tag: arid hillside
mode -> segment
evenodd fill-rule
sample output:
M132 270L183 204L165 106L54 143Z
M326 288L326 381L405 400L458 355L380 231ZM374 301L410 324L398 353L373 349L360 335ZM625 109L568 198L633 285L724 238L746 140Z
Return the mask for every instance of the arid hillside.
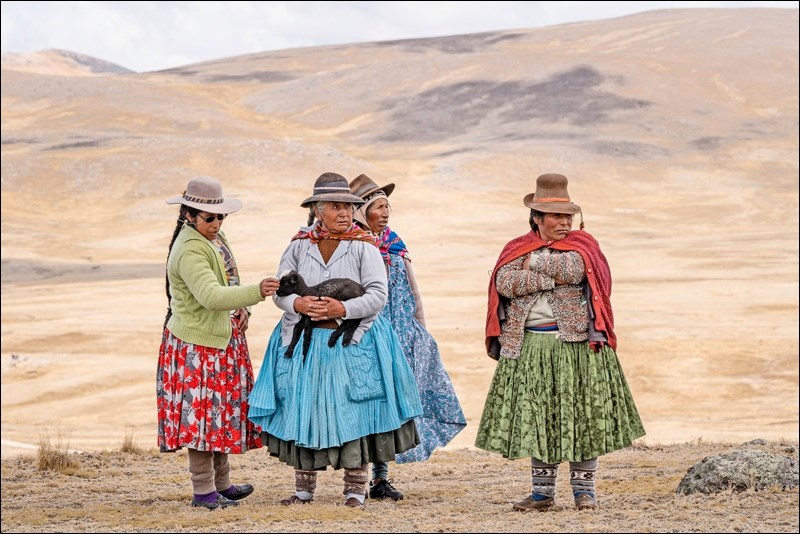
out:
M662 10L616 19L526 30L277 51L221 59L160 72L84 76L2 70L2 457L33 451L42 432L63 436L76 449L90 453L115 448L128 432L146 447L156 444L155 366L166 302L162 273L177 210L162 201L181 192L190 176L216 176L246 207L224 222L245 283L276 272L280 254L307 214L299 205L320 173L333 170L351 178L364 172L380 183L396 182L391 225L409 246L425 304L429 329L437 340L469 421L451 447L471 448L494 364L483 352L487 276L505 242L528 230L523 196L534 190L536 176L547 171L565 173L588 230L598 238L612 267L614 309L621 361L648 432L643 444L798 438L798 11L776 9ZM247 336L256 370L279 313L270 302L257 305Z

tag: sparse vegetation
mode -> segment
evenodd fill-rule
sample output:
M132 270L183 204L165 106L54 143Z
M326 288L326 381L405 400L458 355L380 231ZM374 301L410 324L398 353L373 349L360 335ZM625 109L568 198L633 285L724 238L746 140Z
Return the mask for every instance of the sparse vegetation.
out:
M133 429L129 428L126 431L125 436L120 447L120 451L124 453L137 454L141 454L144 452L143 449L138 446L135 439Z
M549 512L514 513L510 506L530 490L530 464L525 460L509 461L495 454L472 449L436 451L429 461L392 466L392 476L407 498L398 502L368 501L365 512L342 507L342 472L329 470L320 476L314 505L283 507L278 502L294 490L293 470L270 456L262 449L231 457L233 483L252 482L257 491L235 508L210 512L190 507L191 491L185 450L174 454L147 453L134 455L113 451L72 454L79 459L80 472L38 470L28 456L2 460L2 532L201 532L231 530L238 532L370 532L377 529L398 532L798 532L798 490L767 489L684 495L675 492L679 482L691 467L710 455L727 454L744 448L785 455L797 462L797 444L771 441L764 445L725 444L699 440L678 445L637 445L601 458L597 484L599 508L594 512L578 512L573 505L566 464L561 464L554 508Z
M58 434L53 443L48 432L45 432L39 435L39 447L37 451L37 465L39 471L52 471L63 474L74 474L78 469L80 464L75 455L71 454L69 450L69 441L64 443L62 436Z

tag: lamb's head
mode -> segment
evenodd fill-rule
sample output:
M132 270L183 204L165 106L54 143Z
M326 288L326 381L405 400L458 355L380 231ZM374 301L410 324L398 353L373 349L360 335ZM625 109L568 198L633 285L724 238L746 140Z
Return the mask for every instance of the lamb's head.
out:
M296 271L292 270L282 275L279 280L280 284L276 294L277 296L284 297L293 294L300 294L305 285L303 278Z

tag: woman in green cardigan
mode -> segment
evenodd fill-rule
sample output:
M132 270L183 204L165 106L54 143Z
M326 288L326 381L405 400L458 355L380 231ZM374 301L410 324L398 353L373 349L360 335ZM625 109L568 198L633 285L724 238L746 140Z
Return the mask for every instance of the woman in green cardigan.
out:
M228 454L241 454L249 449L261 447L260 429L248 420L248 399L253 386L253 373L245 335L250 313L247 308L274 294L280 284L276 278L266 278L253 285L240 285L239 275L230 245L220 229L226 215L241 210L242 202L236 199L224 199L219 181L209 177L197 177L190 180L183 194L167 200L167 204L180 204L181 208L169 248L166 279L166 290L169 303L159 354L157 378L158 440L161 452L171 452L187 447L193 491L192 506L214 509L235 505L255 490L251 484L234 485L230 483Z

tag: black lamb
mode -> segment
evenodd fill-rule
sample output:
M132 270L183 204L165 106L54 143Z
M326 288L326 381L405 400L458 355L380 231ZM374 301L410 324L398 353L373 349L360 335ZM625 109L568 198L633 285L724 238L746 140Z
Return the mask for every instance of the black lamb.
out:
M342 301L362 296L366 293L364 287L353 280L345 278L334 278L309 287L300 274L293 270L280 277L280 285L275 294L282 297L290 295L329 297ZM305 359L309 349L312 329L316 326L309 316L301 314L300 320L294 327L291 341L285 353L285 358L291 358L301 333L305 334L303 341L303 354ZM343 346L350 346L355 331L360 324L361 318L356 319L344 319L329 337L328 346L333 347L341 335Z

